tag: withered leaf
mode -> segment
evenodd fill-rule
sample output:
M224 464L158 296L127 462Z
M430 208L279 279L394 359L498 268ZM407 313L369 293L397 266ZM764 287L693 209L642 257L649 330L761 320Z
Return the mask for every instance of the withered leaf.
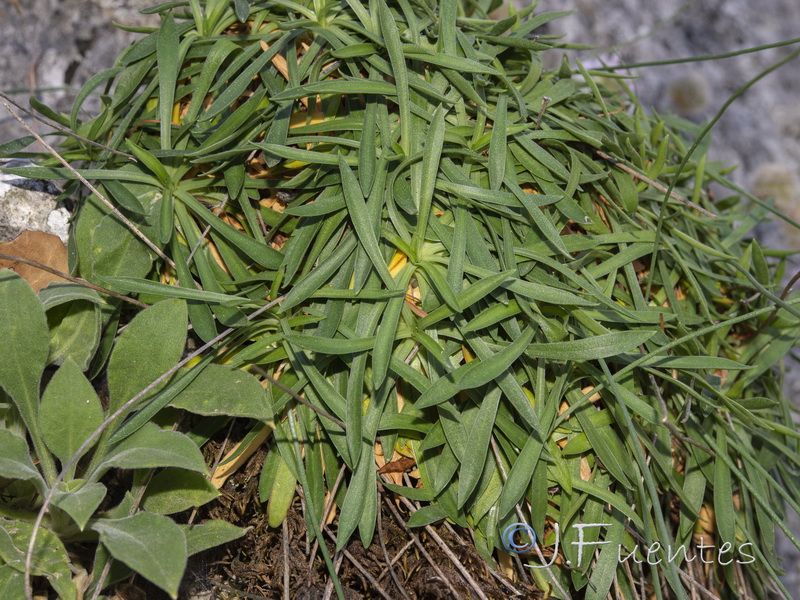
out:
M54 269L65 273L69 271L68 263L67 250L60 238L54 235L42 232L25 230L12 241L0 244L0 253L39 262ZM0 258L0 268L8 268L14 271L27 281L34 291L38 292L52 282L64 282L63 278L31 265L18 261Z
M378 470L378 474L397 473L402 473L413 467L416 463L414 459L409 457L401 456L401 457L386 464Z

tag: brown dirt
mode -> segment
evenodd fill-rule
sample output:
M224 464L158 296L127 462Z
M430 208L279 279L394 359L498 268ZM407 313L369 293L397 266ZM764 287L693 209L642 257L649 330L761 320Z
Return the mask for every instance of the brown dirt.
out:
M336 597L324 560L309 537L303 516L303 500L296 496L283 528L268 528L265 505L260 504L258 496L259 473L266 453L262 448L221 489L222 495L199 510L193 522L200 523L209 519L224 519L238 526L251 528L246 536L229 544L208 550L190 558L178 598L188 600L228 600L236 598L265 599L318 600ZM413 543L404 525L410 515L408 510L388 494L382 495L380 528L376 528L373 544L367 549L355 538L339 556L334 556L335 521L329 526L326 541L328 550L338 568L338 575L347 600L363 600L385 598L393 600L466 600L478 597L440 546L423 528L414 530L428 557ZM512 597L534 599L544 597L538 588L509 580L491 569L475 551L468 532L440 523L431 526L477 583L489 600L502 600ZM113 600L166 600L168 596L137 575L107 592ZM219 444L213 440L203 449L212 462ZM395 578L402 588L398 587L388 569L386 555L392 559ZM188 512L174 516L177 522L188 522ZM388 503L393 501L396 515L402 517L403 525L399 524ZM285 576L289 581L288 591L284 589ZM381 548L380 539L385 543L386 556Z

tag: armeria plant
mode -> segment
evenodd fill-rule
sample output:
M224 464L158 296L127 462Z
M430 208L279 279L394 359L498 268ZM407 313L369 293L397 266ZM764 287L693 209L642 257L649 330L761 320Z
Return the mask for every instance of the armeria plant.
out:
M92 317L72 330L84 340L58 368L48 364L46 314L65 288L46 289L39 300L13 275L2 275L2 384L10 398L2 434L4 491L0 576L18 587L32 530L38 530L30 573L47 576L62 595L70 593L65 546L76 540L98 540L94 586L110 584L109 556L175 594L182 565L164 562L153 536L167 536L185 558L205 537L169 520L154 487L182 509L210 498L199 448L231 417L250 419L241 449L269 438L259 487L271 527L284 521L299 484L309 536L321 540L321 524L334 506L338 551L356 535L368 547L375 536L379 485L419 507L407 523L414 529L445 519L467 533L485 561L558 598L742 596L765 598L781 586L775 544L776 525L800 546L783 523L785 506L800 509L798 433L776 367L800 334L798 298L779 289L787 253L764 249L748 235L772 208L729 182L726 169L705 159L707 128L646 112L614 70L588 70L576 59L546 71L540 54L552 48L577 48L536 32L560 13L536 14L534 4L497 22L487 17L500 0L270 0L188 0L153 7L163 20L82 88L69 115L35 106L69 133L60 143L61 160L41 154L35 166L4 169L28 177L69 180L65 194L81 199L69 244L73 274L152 305L130 320L129 304L70 288ZM109 468L136 469L130 496L103 511L103 475ZM206 349L199 364L176 372L187 337ZM106 373L110 395L105 410L91 387ZM99 95L100 112L87 118L83 103ZM205 416L192 431L181 417L187 411ZM535 533L536 544L514 535L521 523ZM375 471L385 464L409 466L400 474ZM320 553L333 572L329 548L321 542ZM147 486L146 469L164 467ZM697 561L698 545L713 548ZM507 551L524 550L513 564Z

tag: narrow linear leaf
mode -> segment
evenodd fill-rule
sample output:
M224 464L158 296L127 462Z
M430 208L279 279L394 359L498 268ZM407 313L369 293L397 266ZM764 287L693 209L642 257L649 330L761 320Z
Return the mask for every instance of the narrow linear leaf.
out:
M500 95L495 110L495 116L492 128L489 150L489 166L488 164L490 186L492 190L499 190L502 184L505 173L507 146L507 135L506 131L507 119L507 95Z
M163 18L161 26L157 34L157 51L156 49L159 83L159 108L161 149L166 150L171 148L171 125L176 82L178 77L179 63L179 36L175 24L174 18L171 12L167 12Z
M344 338L326 338L309 335L299 334L285 334L285 340L296 346L321 354L329 354L338 355L351 354L365 351L374 348L376 337L350 339Z
M530 344L527 349L526 354L531 357L555 360L592 360L614 356L644 343L655 335L655 331L633 331L604 334L581 340L577 340L565 342L541 343Z
M120 290L137 293L200 301L233 306L244 304L251 300L232 294L224 294L197 289L179 287L141 278L120 276L116 277L98 277L103 282Z
M415 248L419 252L425 240L425 235L431 208L445 135L445 122L446 110L440 105L434 110L430 133L428 137L423 158L419 197L415 200L418 212L418 228L415 238L416 243Z
M382 257L373 225L370 221L366 205L363 199L358 181L352 170L340 155L339 160L339 166L342 179L342 184L350 218L359 240L375 268L378 274L387 286L392 287L392 277Z
M534 334L534 327L529 327L518 338L501 350L486 360L474 361L460 367L427 389L414 404L415 408L420 409L444 402L452 397L459 391L479 387L488 383L503 374L513 362L526 351Z

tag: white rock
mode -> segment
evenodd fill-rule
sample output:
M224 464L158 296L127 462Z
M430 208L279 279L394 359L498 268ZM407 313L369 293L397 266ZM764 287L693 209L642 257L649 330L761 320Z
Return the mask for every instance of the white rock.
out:
M55 199L59 190L50 182L30 179L0 172L0 241L11 241L23 230L41 231L57 235L66 244L68 237L68 222L71 215L67 209L58 205ZM8 166L22 166L19 161L3 163Z

